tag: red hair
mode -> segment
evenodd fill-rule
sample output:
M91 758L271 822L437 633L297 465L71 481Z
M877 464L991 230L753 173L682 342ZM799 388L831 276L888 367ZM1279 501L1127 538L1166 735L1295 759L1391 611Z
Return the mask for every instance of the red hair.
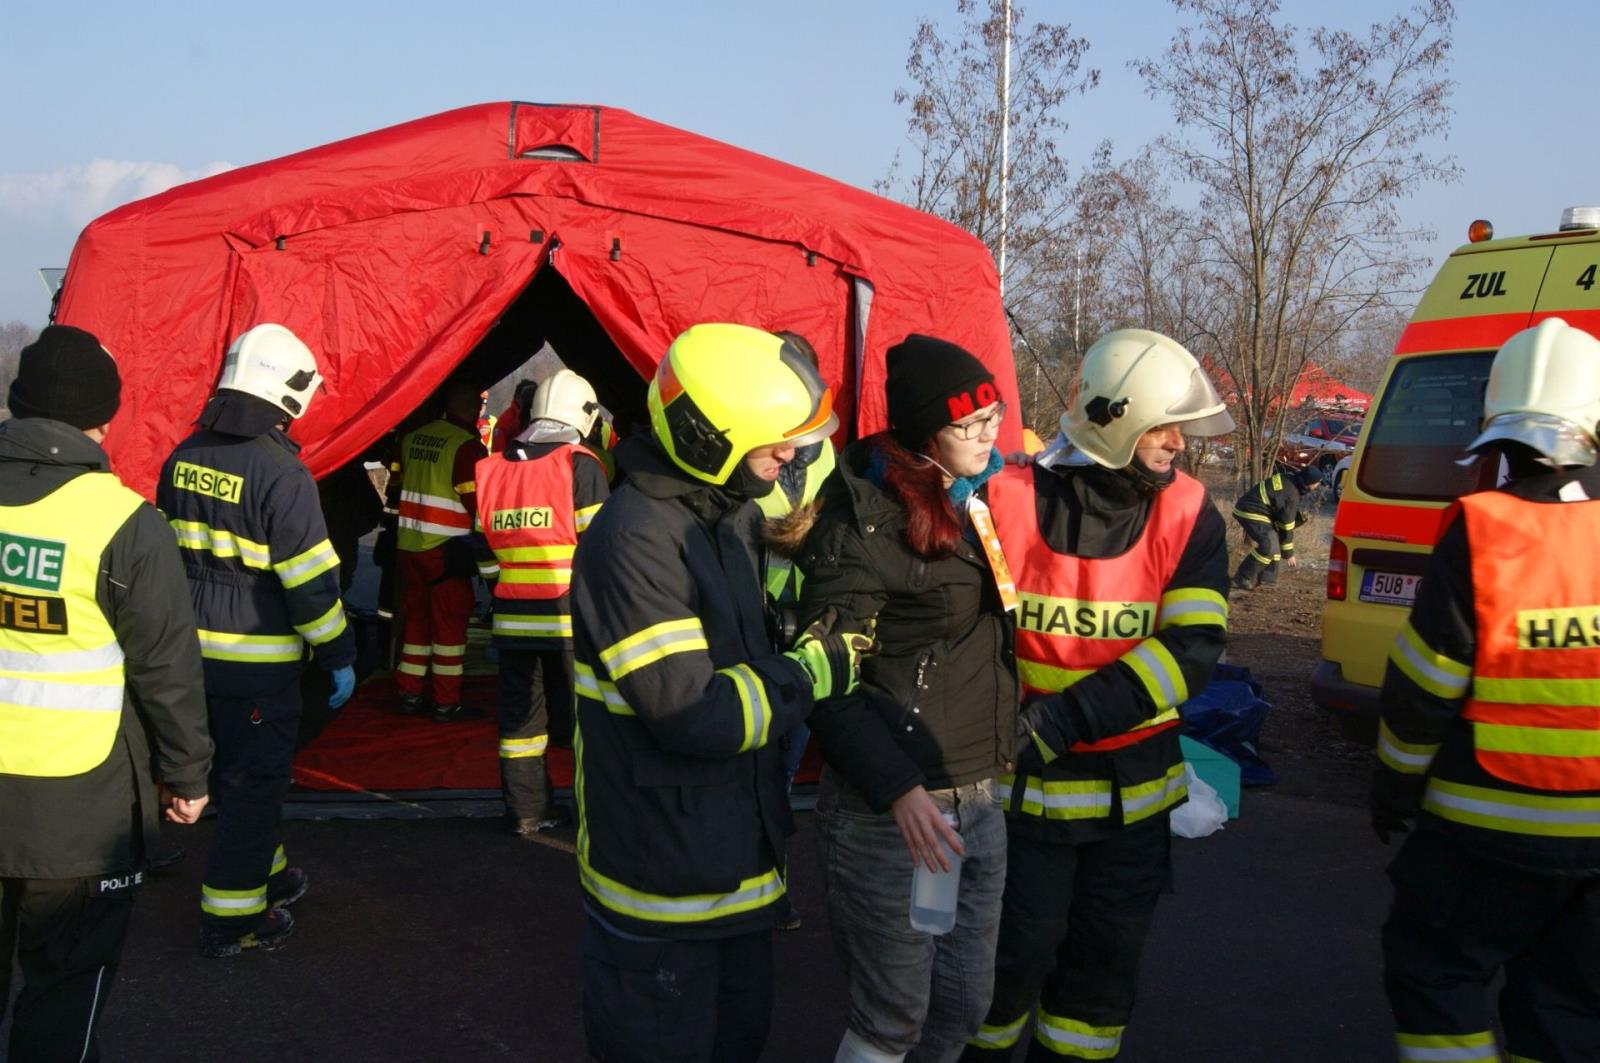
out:
M954 554L962 533L960 524L943 483L943 470L926 458L912 452L886 433L878 443L877 451L885 463L884 487L900 501L907 511L906 540L912 551L925 560L940 560Z

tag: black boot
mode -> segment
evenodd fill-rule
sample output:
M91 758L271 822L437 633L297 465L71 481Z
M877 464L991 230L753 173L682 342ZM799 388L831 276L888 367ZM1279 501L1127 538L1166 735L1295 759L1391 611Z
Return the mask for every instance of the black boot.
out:
M414 694L400 694L395 709L396 713L403 716L417 715L428 711L431 707L430 703L426 696L420 693Z
M203 957L215 959L235 956L245 950L258 948L264 951L272 951L282 946L293 931L294 919L288 911L278 908L270 908L253 922L240 919L214 920L209 919L202 922L200 938L200 950ZM235 922L248 922L248 929L242 929L229 925Z
M442 704L434 707L432 715L433 720L437 722L463 722L481 719L484 715L484 710L480 708L457 703L457 704Z

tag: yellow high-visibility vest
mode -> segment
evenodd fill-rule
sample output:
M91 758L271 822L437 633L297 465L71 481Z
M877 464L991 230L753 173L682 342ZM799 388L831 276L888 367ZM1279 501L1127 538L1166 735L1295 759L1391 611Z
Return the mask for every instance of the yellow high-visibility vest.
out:
M456 485L453 474L456 456L462 445L481 446L475 434L442 419L430 423L406 435L401 442L402 481L399 508L397 548L407 552L422 552L440 545L448 539L470 533L473 520L460 500L460 491L472 490L470 485Z
M29 505L0 507L0 773L39 777L63 777L84 774L108 758L119 729L124 698L123 653L95 595L101 560L107 545L143 500L108 472L92 472L78 476L44 498Z

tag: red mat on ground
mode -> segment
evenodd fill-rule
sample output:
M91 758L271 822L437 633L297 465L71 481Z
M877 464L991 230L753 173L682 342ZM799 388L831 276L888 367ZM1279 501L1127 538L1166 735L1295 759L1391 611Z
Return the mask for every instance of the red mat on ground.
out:
M463 702L486 709L484 720L438 724L425 715L402 717L393 712L396 695L392 680L378 677L361 685L351 699L318 736L295 756L293 782L302 788L322 791L499 790L498 735L493 712L495 676L468 676L464 684ZM568 789L572 783L572 756L569 750L552 747L546 757L553 786ZM807 751L796 782L814 782L821 764L814 746Z

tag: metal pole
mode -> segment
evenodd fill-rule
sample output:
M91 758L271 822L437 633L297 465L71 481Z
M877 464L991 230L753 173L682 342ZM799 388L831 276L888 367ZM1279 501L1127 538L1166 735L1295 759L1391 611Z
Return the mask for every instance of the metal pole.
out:
M1009 117L1011 40L1011 0L1004 0L1003 48L1001 98L1001 136L1000 215L999 272L1000 288L1002 299L1004 295L1007 262L1008 209L1009 153Z
M1081 347L1079 341L1079 327L1081 319L1081 293L1082 251L1081 247L1076 247L1075 252L1074 293L1073 346L1075 356L1081 354Z

